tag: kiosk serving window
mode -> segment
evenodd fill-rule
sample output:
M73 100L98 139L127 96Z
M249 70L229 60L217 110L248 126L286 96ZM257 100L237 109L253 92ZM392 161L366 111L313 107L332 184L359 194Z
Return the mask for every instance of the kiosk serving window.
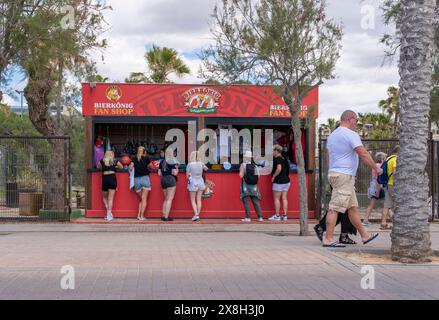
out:
M116 159L126 155L131 156L135 155L138 147L143 146L147 154L153 159L158 159L160 156L160 150L164 149L173 142L165 141L165 137L168 130L173 129L179 129L184 132L186 140L186 158L188 157L187 152L187 145L188 123L192 119L176 119L171 123L172 120L167 122L158 121L156 118L154 122L150 120L144 123L134 122L123 122L101 121L93 123L93 167L96 167L97 159L104 151L110 148L114 151Z
M291 162L289 163L297 165L294 138L294 134L288 119L284 120L277 119L276 121L251 118L241 119L206 119L207 128L217 131L220 151L217 158L221 158L222 155L226 156L230 156L231 150L231 138L228 139L228 149L225 150L227 142L219 136L219 129L235 129L239 132L243 129L249 129L253 138L253 129L261 129L262 134L261 137L261 151L264 156L266 154L265 145L265 130L269 129L273 130L273 145L278 144L282 146L284 150L283 156ZM302 127L302 145L305 162L306 164L307 162L309 148L308 147L308 129ZM242 156L244 147L242 139L240 141L240 160ZM221 146L221 140L224 140L224 144Z

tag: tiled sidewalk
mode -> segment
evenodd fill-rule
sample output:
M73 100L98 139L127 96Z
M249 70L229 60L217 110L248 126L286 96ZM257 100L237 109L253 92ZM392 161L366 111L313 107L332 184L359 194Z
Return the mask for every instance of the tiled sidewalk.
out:
M315 237L298 237L298 225L265 225L266 230L254 230L262 226L254 225L237 226L229 225L215 225L216 232L209 231L212 226L190 226L205 228L205 232L188 228L181 230L182 226L136 225L34 225L12 224L0 226L0 299L208 299L439 299L439 266L375 265L375 290L363 290L360 285L362 277L360 266L323 249ZM62 276L60 270L63 265L72 265L75 271L75 290L62 290L60 284ZM377 240L369 246L355 246L360 250L367 248L387 248L390 243L389 232L383 232ZM433 248L439 249L439 225L432 225Z

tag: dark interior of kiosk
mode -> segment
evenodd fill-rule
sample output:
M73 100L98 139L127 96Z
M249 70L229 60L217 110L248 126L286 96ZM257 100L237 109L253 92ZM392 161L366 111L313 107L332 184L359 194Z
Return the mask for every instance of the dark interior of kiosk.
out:
M173 142L164 141L167 130L178 128L187 134L187 124L155 124L133 123L96 123L94 127L94 146L101 144L107 150L109 143L116 156L115 157L119 159L126 155L130 156L134 156L138 147L143 146L147 155L152 159L160 159L160 150L164 149ZM273 129L273 144L279 144L284 148L283 156L291 162L290 163L293 170L296 163L294 137L293 131L289 125L233 125L233 129L241 130L246 128L251 131L254 129ZM302 144L306 163L308 147L307 129L302 128ZM210 124L205 127L218 131L219 124ZM241 139L240 146L240 159L242 162L242 148L243 144ZM262 142L266 141L262 130ZM227 125L220 125L221 128L227 128ZM262 146L262 154L266 153ZM233 165L231 169L237 169Z

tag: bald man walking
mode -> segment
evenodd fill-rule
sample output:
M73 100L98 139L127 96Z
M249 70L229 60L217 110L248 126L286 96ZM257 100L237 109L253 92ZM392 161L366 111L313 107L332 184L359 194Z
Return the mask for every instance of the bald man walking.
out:
M369 234L361 222L355 190L355 181L360 157L363 162L374 170L378 175L382 175L382 169L378 167L362 143L360 136L356 133L357 121L358 121L356 113L350 110L345 110L341 116L339 129L337 129L328 137L327 146L329 158L329 167L328 180L333 189L329 206L329 210L326 221L327 225L327 230L323 242L323 247L345 247L345 245L338 243L334 238L334 231L338 214L348 212L349 219L359 232L362 238L363 244L367 244L378 236L378 234Z

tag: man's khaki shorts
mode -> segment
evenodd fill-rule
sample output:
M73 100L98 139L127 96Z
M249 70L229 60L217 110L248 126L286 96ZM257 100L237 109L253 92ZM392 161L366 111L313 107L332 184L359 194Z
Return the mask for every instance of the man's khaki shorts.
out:
M394 199L395 193L394 186L389 184L385 190L385 194L384 207L386 209L393 209L394 205Z
M328 179L330 184L333 188L331 198L329 205L329 209L342 213L345 213L349 209L353 207L358 207L358 203L355 190L355 176L352 176L340 173L328 173Z

